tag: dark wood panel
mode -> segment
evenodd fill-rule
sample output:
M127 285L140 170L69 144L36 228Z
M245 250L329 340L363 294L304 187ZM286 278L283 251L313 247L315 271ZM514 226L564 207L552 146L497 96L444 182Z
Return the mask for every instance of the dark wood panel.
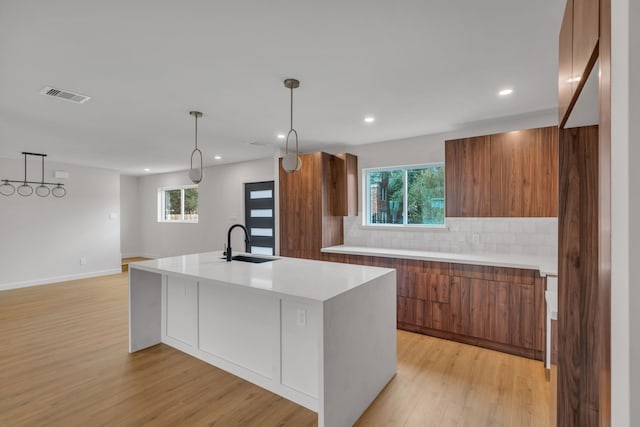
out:
M318 259L326 259L327 256L319 252L322 247L334 246L344 243L343 218L348 212L346 187L348 180L345 160L327 153L319 152L301 155L303 166L298 172L288 174L282 168L280 159L279 179L280 254L284 256ZM346 155L352 164L355 156Z
M346 210L345 215L350 216L358 216L358 205L359 201L358 192L359 187L358 184L358 175L359 177L357 156L347 153L342 154L337 154L336 156L344 161L345 165L345 174L344 178L346 182L345 186L346 194L345 193L346 201Z
M471 328L470 292L470 284L469 279L457 277L452 277L451 280L450 305L451 323L451 329L453 333L464 335L469 335Z
M503 267L487 266L467 264L452 264L450 266L450 275L455 276L503 282L529 284L533 284L535 280L535 271L531 270L519 269Z
M558 78L559 100L559 119L560 127L563 127L568 117L568 113L572 104L574 90L573 77L573 58L572 54L573 50L573 0L567 0L563 19L559 37L559 69Z
M557 217L557 180L558 174L557 151L557 127L552 127L514 131L490 136L491 166L491 217Z
M279 170L279 198L280 254L284 256L301 257L312 257L315 248L318 252L322 245L322 192L317 190L321 188L322 176L322 166L321 153L301 154L303 166L298 172L289 174L285 172L281 166L281 159Z
M510 318L512 335L510 342L514 345L527 348L537 348L535 336L536 329L535 320L536 320L534 286L528 285L514 284L511 288Z
M598 126L563 130L560 135L560 188L559 229L558 362L558 425L597 425L599 421L599 377L603 345L600 341L598 263Z
M426 304L429 308L428 313L430 317L429 322L425 322L425 326L435 329L446 331L451 331L451 321L450 304L441 303L433 302L427 302Z
M579 93L587 78L598 55L599 27L599 0L573 0L573 26L572 57L575 92ZM574 79L577 77L581 78L578 80Z
M485 136L445 141L445 148L446 209L446 216L451 217L486 217L491 215L490 206L490 161L489 138Z
M599 213L599 299L599 313L601 356L599 383L599 403L600 425L607 427L611 425L611 167L611 19L611 0L600 0L600 19L599 64L600 69L599 90L600 115L599 126Z

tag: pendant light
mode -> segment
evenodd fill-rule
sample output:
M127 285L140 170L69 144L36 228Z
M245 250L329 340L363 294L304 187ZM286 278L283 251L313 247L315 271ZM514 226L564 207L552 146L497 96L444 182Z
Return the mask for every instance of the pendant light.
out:
M290 90L290 129L286 137L285 148L285 154L282 160L282 168L288 173L299 171L302 165L302 161L299 155L298 135L296 130L293 127L293 89L298 88L301 83L297 80L292 78L284 79L284 86ZM295 140L295 153L289 151L289 139L293 133Z
M198 138L198 127L197 123L199 118L203 116L203 113L198 111L190 111L189 114L195 117L195 149L192 151L190 164L189 177L194 184L197 184L201 182L203 178L203 155L197 144ZM194 162L194 156L198 154L200 163L199 168L194 168L193 164Z
M60 198L66 196L66 190L63 185L65 184L57 183L44 182L44 159L48 154L26 152L22 152L24 159L24 179L18 181L16 180L2 179L2 184L0 184L0 194L6 196L12 196L16 191L19 195L27 197L34 193L34 188L30 184L39 184L35 189L35 193L41 197L46 197L51 194L55 197ZM37 182L27 180L27 156L36 156L41 158L41 181ZM22 184L16 188L10 183L18 183ZM49 186L56 186L50 189Z

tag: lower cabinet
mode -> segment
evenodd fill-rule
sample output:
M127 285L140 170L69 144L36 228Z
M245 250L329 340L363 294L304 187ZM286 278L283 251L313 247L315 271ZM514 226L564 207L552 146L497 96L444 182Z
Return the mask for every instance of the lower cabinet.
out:
M543 360L545 343L544 332L544 278L540 277L537 271L520 269L400 259L344 255L333 256L332 261L382 266L397 269L397 322L398 328L511 353L539 360Z

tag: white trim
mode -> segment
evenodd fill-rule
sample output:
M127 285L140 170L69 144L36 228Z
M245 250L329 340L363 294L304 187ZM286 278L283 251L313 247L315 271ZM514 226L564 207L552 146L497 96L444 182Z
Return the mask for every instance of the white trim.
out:
M5 290L36 286L44 285L67 281L95 277L100 276L117 274L122 273L121 268L112 269L96 271L92 272L58 276L18 282L0 284L0 291Z

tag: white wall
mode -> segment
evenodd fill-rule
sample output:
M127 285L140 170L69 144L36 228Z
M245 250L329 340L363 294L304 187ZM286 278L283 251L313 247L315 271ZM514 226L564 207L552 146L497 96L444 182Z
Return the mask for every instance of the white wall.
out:
M264 159L205 168L203 181L199 184L199 220L198 224L188 223L158 223L157 218L157 196L158 188L171 186L191 184L186 171L180 172L139 177L138 193L140 218L140 255L154 258L222 249L227 240L227 230L234 223L244 223L244 183L274 180L274 162L272 157ZM232 245L234 251L245 251L244 239L241 230L234 230Z
M120 178L120 222L121 252L123 258L139 256L141 252L140 241L140 219L138 189L139 178L135 176L128 176L122 175Z
M4 289L120 272L120 225L118 219L109 219L110 214L119 214L119 177L116 171L45 162L45 180L52 182L54 169L69 171L69 178L63 182L67 188L67 196L59 199L51 196L42 198L34 194L29 197L22 197L16 193L10 197L0 196L0 289ZM0 159L0 179L20 179L24 174L24 160ZM40 180L40 162L34 158L29 160L29 180ZM80 265L80 257L86 258L86 265Z
M444 140L557 125L557 111L553 110L531 114L471 124L455 131L386 142L340 148L358 156L360 191L359 216L355 218L345 218L345 244L358 246L362 245L393 248L451 251L557 255L557 218L525 218L514 220L477 218L447 219L448 228L444 230L430 229L393 230L377 229L362 227L363 189L362 169L379 167L398 166L426 163L444 162ZM479 241L475 244L472 234L479 234Z
M640 171L638 167L640 160L640 123L638 119L640 115L640 3L627 0L612 0L612 123L612 221L611 329L612 394L611 398L612 426L640 426L640 370L638 366L640 359L640 292L633 268L640 262L640 193L637 189L637 184L640 180Z

